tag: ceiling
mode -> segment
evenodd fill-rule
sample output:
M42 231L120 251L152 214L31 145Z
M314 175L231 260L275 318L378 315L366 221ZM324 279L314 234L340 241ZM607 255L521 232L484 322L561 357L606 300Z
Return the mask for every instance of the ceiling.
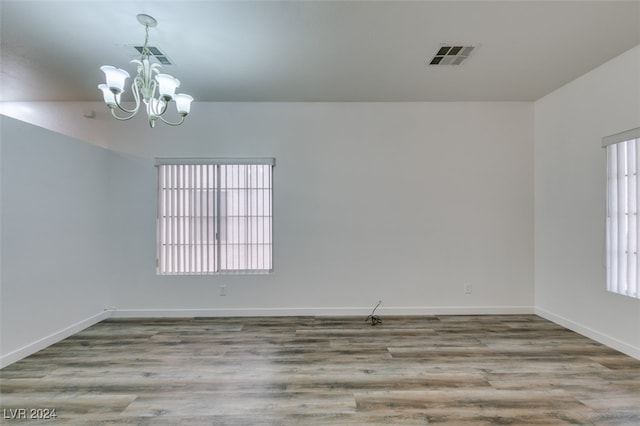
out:
M183 81L180 90L200 101L534 101L640 43L640 0L632 1L369 1L363 0L341 1L167 1L100 1L94 0L56 1L0 1L1 28L1 101L98 101L102 99L97 86L104 78L99 66L107 64L125 68L133 74L133 46L144 42L144 28L135 17L142 12L157 18L158 26L150 30L150 44L161 48L175 64L162 69ZM473 45L477 47L462 65L428 66L429 61L442 44Z

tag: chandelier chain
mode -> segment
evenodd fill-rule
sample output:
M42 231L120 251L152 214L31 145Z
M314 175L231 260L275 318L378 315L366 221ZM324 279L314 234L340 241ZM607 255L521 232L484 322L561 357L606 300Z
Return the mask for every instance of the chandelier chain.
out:
M149 25L145 25L145 41L142 49L142 53L143 59L148 59L149 56L151 52L150 51L148 47L149 33Z

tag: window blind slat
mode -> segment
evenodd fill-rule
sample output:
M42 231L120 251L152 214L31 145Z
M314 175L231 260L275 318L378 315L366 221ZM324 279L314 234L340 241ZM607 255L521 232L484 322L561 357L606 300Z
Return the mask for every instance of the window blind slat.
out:
M194 192L193 174L195 167L187 167L188 176L187 179L188 185L186 193L187 197L187 217L185 220L188 227L187 250L188 248L188 261L186 267L188 272L195 270L194 242L195 238L193 233L195 224L196 218L193 212Z
M179 235L178 231L179 219L177 215L178 197L177 185L178 175L177 176L178 170L176 165L170 168L171 178L169 194L171 198L170 203L170 210L168 214L169 216L171 228L170 243L170 247L169 245L171 260L170 267L172 273L176 273L178 265L178 249L179 245L177 244Z
M617 268L618 274L618 283L617 287L624 292L627 286L626 284L627 278L626 270L627 258L627 244L628 240L626 235L627 227L626 213L627 207L627 188L625 176L626 162L625 158L626 150L624 145L619 145L617 151L617 193L618 204L617 209L617 230L618 236L617 241L618 245L617 248L618 254L617 258L618 262Z
M172 166L166 168L167 176L167 207L166 214L168 229L166 248L167 258L168 256L166 272L174 272L175 255L174 251L175 243L175 218L174 220L175 211L173 206L175 198L175 194L173 189L174 179L174 167Z
M616 262L616 257L614 252L617 248L617 238L618 234L617 227L617 212L615 208L617 205L617 187L615 178L617 175L617 150L614 145L607 150L608 166L608 187L607 192L608 196L607 217L607 283L609 291L617 292L617 278L616 274L617 268L613 267Z
M177 236L176 227L178 223L176 216L176 170L177 166L170 166L168 170L169 172L169 209L167 213L169 220L169 225L171 228L171 232L169 235L169 243L168 247L169 251L169 272L174 273L176 272L176 240Z
M163 209L164 203L163 196L164 198L163 183L163 174L161 170L157 174L157 194L158 200L157 213L156 231L158 235L162 235L165 222L162 218L164 215ZM161 258L162 258L163 245L158 243L156 253L156 270L160 273L159 269L162 262Z
M183 250L182 229L183 225L182 218L182 202L183 198L182 187L182 182L183 166L176 166L177 170L176 190L177 202L177 208L176 212L177 222L177 239L176 243L177 251L177 259L176 268L175 272L178 273L182 272L182 248Z
M221 172L220 167L215 167L216 184L215 188L217 189L216 193L215 218L214 234L215 250L216 271L222 267L222 251L220 246L221 242L222 231L221 229L222 193L219 189L222 184L222 176Z
M241 188L241 167L238 165L233 165L233 180L235 184L236 204L235 217L236 215L236 231L234 237L235 242L236 242L232 265L234 269L242 269L242 264L241 245L243 237L243 217L241 217L241 190L238 188Z

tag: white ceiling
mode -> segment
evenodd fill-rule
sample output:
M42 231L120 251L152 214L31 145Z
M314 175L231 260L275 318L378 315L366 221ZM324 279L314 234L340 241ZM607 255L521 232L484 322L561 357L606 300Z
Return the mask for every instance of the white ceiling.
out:
M80 1L1 1L1 101L99 101L102 97L96 86L104 80L99 65L108 64L134 71L130 46L144 42L144 27L137 22L136 15L143 12L156 18L159 24L150 30L150 43L163 49L176 65L162 68L182 81L181 91L193 95L196 101L533 101L640 43L640 0L630 1L324 1L165 1ZM478 45L468 60L460 66L428 66L429 60L442 43Z

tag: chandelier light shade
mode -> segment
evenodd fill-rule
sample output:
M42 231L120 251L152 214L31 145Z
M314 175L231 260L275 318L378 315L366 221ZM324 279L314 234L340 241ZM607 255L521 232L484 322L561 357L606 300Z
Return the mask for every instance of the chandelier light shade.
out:
M145 26L146 35L144 45L141 52L142 56L140 60L132 60L131 62L137 64L137 73L132 82L131 89L135 102L135 108L128 109L121 105L120 101L121 95L125 90L126 81L131 75L125 70L108 65L99 68L105 73L106 84L97 85L103 95L104 101L110 109L113 116L120 120L129 120L139 111L141 104L145 106L150 126L154 127L155 121L159 119L164 123L175 126L182 124L186 115L190 113L190 107L193 99L190 95L176 92L181 83L178 79L168 74L159 73L160 63L151 63L149 58L151 54L148 46L149 28L157 26L157 21L149 15L140 14L136 16L140 23ZM170 122L163 117L173 99L180 118L179 122ZM127 115L117 116L116 110L122 111Z

